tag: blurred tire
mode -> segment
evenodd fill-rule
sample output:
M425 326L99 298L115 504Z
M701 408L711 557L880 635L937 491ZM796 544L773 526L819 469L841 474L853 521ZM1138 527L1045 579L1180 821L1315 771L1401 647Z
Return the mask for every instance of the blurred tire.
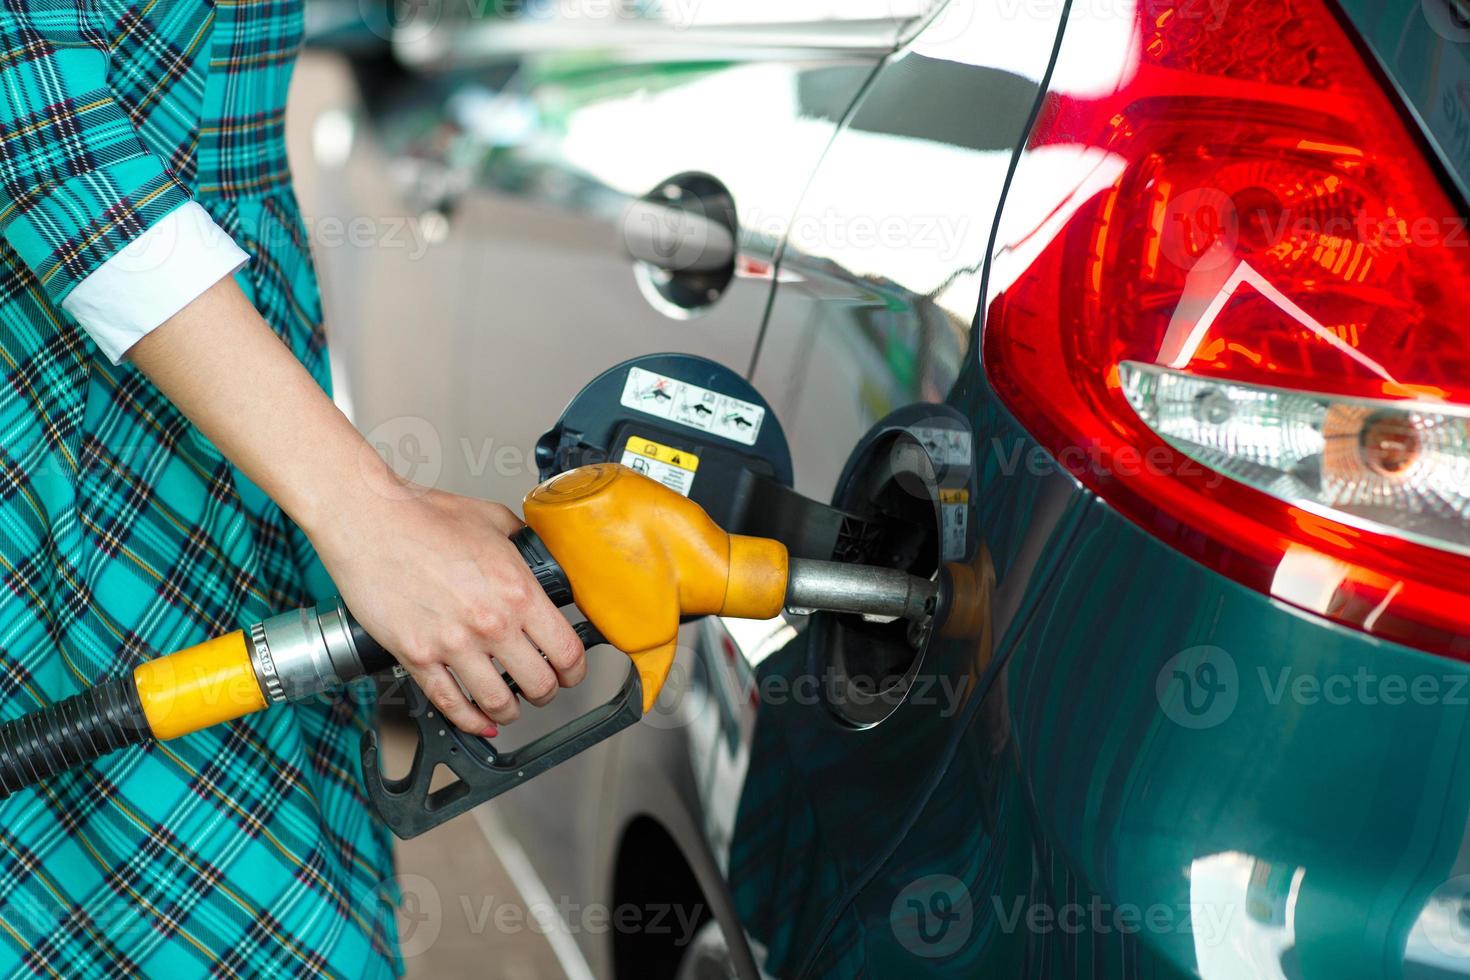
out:
M731 951L718 922L711 920L703 925L696 933L679 964L674 980L739 980Z

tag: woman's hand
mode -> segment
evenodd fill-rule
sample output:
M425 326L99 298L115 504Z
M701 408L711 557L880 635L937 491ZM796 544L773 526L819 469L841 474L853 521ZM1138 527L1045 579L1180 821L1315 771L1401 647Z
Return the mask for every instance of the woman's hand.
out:
M350 495L325 522L306 529L347 605L367 631L400 660L435 706L457 727L475 734L493 734L493 725L513 722L519 715L518 703L489 658L493 656L516 681L525 699L538 706L549 702L559 686L569 687L583 680L586 669L582 644L564 617L542 591L509 538L522 524L507 507L402 483L385 466L379 474L364 474L366 495ZM371 471L379 461L365 448L364 469ZM460 683L474 699L474 705L461 692Z
M395 476L272 332L231 279L226 278L137 343L127 355L219 449L307 532L348 606L367 631L402 662L439 710L458 728L478 735L518 717L519 707L490 658L499 660L532 704L544 704L562 686L574 685L586 675L583 648L575 633L542 591L508 538L521 524L506 507L406 484ZM451 671L479 705L465 698Z

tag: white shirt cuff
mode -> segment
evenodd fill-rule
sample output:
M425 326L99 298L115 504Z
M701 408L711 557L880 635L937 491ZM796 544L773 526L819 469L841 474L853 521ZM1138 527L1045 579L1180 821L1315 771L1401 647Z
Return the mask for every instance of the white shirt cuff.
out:
M119 363L131 346L211 287L243 266L250 259L197 202L190 201L170 212L77 284L61 303L64 310L76 319L114 364Z

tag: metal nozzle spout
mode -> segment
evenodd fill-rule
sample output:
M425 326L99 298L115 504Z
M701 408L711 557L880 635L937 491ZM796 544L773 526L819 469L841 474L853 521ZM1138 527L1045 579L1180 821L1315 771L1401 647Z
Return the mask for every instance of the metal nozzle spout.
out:
M936 607L939 588L938 583L891 568L792 558L789 565L785 607L794 612L818 610L917 621L932 615Z

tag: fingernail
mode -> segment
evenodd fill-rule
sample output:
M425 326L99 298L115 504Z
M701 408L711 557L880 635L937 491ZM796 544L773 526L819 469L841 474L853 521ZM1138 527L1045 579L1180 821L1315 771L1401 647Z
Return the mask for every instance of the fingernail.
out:
M482 737L489 738L495 738L498 734L498 727L491 725L485 728L482 733Z

